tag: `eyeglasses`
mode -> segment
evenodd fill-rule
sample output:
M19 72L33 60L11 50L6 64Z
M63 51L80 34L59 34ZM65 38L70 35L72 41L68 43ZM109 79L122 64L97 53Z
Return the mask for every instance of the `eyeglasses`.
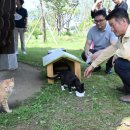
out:
M102 19L98 20L94 20L94 23L100 23L104 21L106 19Z

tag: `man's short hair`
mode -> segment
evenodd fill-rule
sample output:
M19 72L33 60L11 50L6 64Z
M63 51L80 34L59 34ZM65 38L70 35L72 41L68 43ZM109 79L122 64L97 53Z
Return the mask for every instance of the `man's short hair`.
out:
M104 10L99 10L95 13L94 17L101 15L104 15L102 16L106 17L106 11Z
M111 20L109 19L115 18L120 19L125 18L129 24L129 18L128 14L126 10L122 8L117 8L113 10L112 10L108 16L106 16L106 20Z
M24 3L24 0L19 0L21 5L25 4Z

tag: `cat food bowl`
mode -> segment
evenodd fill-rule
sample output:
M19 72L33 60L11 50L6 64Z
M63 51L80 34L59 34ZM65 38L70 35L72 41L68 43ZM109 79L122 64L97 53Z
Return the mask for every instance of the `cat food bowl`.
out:
M77 92L79 91L74 91L76 92L76 96L79 97L84 97L85 91L82 93Z

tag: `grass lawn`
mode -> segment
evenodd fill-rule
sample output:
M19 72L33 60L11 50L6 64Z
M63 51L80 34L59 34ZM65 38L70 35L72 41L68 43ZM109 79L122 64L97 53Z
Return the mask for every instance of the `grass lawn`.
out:
M74 93L70 94L67 90L64 92L61 91L59 81L52 85L47 85L47 79L45 78L46 74L46 68L43 68L42 63L42 57L47 54L47 50L58 48L64 48L70 53L75 55L80 58L81 53L83 49L85 41L85 37L77 36L64 36L59 38L58 39L58 46L50 39L48 39L48 43L42 43L42 39L40 38L36 40L32 38L27 45L27 55L18 54L18 60L32 65L36 67L41 70L43 78L43 87L40 93L36 93L35 97L31 98L24 102L18 107L15 108L11 114L3 113L0 114L0 130L115 130L116 126L118 125L122 118L129 116L130 104L123 103L119 101L119 97L123 95L117 91L116 88L122 86L122 83L118 76L114 72L110 75L105 75L105 64L102 65L102 70L93 74L89 79L83 78L83 72L86 67L85 63L81 65L82 73L82 82L84 82L86 91L85 97L82 98L76 97Z

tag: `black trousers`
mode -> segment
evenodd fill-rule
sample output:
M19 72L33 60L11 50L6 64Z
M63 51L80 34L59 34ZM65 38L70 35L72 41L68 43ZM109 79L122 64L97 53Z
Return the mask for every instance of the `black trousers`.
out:
M112 62L113 56L110 58L109 58L106 64L106 70L107 70L113 67ZM82 59L86 62L87 59L85 55L85 51L83 51L81 55ZM93 49L92 49L88 50L93 54L94 53L98 51Z
M122 81L124 85L124 87L126 90L130 92L130 61L120 58L118 58L115 62L115 67L114 65L115 71L117 74L118 74Z

